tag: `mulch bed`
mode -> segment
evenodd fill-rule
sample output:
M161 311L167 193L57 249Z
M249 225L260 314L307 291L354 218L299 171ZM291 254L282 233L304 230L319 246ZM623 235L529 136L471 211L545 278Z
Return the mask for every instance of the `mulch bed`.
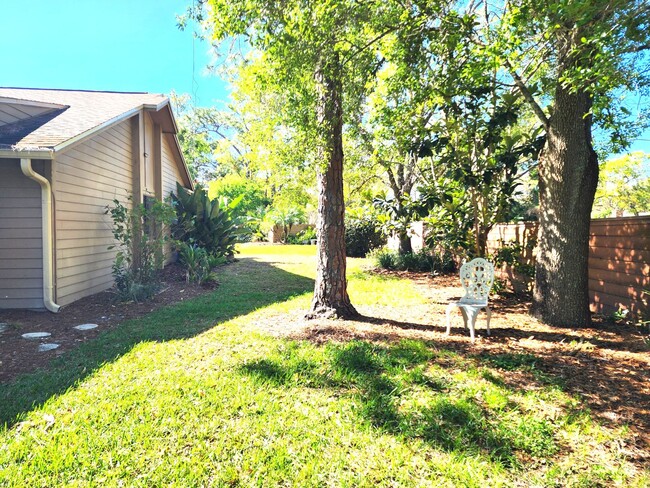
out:
M0 334L0 384L8 381L20 374L34 371L47 365L51 359L62 354L83 342L91 339L99 334L116 326L123 321L140 317L166 305L189 299L209 292L215 288L216 283L206 288L186 283L185 272L180 266L173 264L160 271L161 289L152 299L142 303L128 302L118 302L114 290L109 290L84 298L64 307L56 314L45 311L4 310L0 312L0 323L9 323L9 328ZM52 336L37 340L29 340L22 338L22 334L32 332L49 332ZM44 343L60 344L57 349L45 352L38 352L38 346ZM97 328L85 331L78 331L72 327L87 323L98 324Z

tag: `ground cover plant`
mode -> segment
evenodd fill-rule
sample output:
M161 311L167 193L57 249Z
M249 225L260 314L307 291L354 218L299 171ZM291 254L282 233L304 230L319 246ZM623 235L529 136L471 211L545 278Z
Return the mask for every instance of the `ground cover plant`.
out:
M457 326L449 339L442 335L445 300L461 292L455 280L417 282L407 275L373 273L364 259L349 259L349 290L362 315L357 321L303 320L310 303L315 263L313 246L245 246L236 262L220 272L220 287L212 293L159 310L144 318L129 321L54 361L47 370L23 376L0 388L0 486L648 486L648 445L643 443L643 406L648 397L650 381L642 368L616 377L612 376L647 358L647 345L616 342L616 332L567 331L560 340L508 301L494 307L492 339L481 337L474 346ZM596 409L595 398L609 380L623 387L616 395L639 409L638 419L610 421ZM585 381L581 395L574 386L580 370L599 385ZM608 389L598 400L606 403L613 394Z

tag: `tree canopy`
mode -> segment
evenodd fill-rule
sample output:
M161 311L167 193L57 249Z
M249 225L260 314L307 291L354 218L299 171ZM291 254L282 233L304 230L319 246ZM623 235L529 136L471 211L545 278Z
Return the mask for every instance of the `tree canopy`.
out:
M540 199L537 214L540 225L535 294L535 313L548 323L581 325L589 322L586 268L589 220L598 180L598 157L626 147L646 122L626 104L624 95L647 88L650 6L641 0L556 0L548 3L537 0L442 2L427 0L394 1L310 0L209 0L190 12L204 23L222 51L229 41L246 46L230 69L236 89L228 113L196 111L193 121L206 135L187 139L188 150L203 151L208 143L217 168L261 183L271 204L288 210L293 202L304 208L318 195L319 267L313 310L328 310L342 316L354 313L345 288L345 256L343 240L344 190L360 215L383 215L384 228L398 235L406 252L410 220L425 218L456 253L484 255L487 233L495 223L521 211L521 182L533 174L540 184L529 192ZM595 147L593 133L605 142Z

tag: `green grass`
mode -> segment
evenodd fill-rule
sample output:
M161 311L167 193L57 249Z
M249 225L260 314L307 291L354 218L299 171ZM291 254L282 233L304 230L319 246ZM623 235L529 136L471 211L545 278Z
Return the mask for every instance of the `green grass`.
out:
M534 355L466 356L425 341L407 340L381 344L362 341L319 346L306 342L279 339L249 331L256 320L308 305L313 281L313 246L245 246L240 256L242 262L222 269L220 287L212 294L127 322L59 359L47 371L24 376L0 389L0 421L7 423L0 435L0 486L477 486L645 486L650 480L647 473L636 473L617 446L626 440L626 430L607 430L592 419L578 399L566 394L556 382L539 381L522 390L508 385L510 371L535 375ZM350 260L351 292L353 303L391 305L399 295L401 307L425 301L407 281L377 278L363 271L363 260ZM257 260L252 269L247 259Z

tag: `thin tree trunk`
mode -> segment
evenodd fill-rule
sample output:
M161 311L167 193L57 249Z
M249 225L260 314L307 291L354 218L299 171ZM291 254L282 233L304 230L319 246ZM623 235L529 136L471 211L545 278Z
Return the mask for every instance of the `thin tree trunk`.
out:
M347 292L344 217L343 173L342 114L341 85L337 70L331 67L338 67L338 59L334 59L334 64L317 70L315 77L319 91L318 104L318 121L323 134L320 150L321 162L317 171L318 189L317 240L317 268L314 295L307 318L346 318L359 315L352 305Z
M532 313L546 323L557 326L588 326L591 322L588 291L588 261L590 216L598 179L598 160L592 145L590 112L592 101L589 94L582 92L572 93L560 86L556 91L553 114L549 122L546 144L540 156L539 174L540 210L535 285Z
M398 253L401 255L409 254L413 252L412 244L411 239L407 231L402 231L397 233L398 241L399 241L398 248Z

